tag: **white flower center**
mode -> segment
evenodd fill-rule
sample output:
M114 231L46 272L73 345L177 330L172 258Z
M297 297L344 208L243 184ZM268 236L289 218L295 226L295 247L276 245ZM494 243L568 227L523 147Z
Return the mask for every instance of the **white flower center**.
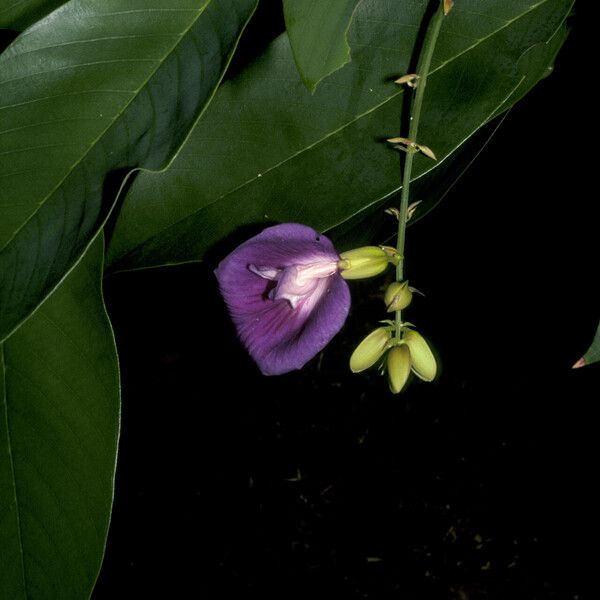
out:
M338 268L337 261L326 260L307 264L294 265L281 269L265 266L248 265L249 270L261 277L268 280L277 281L276 287L270 292L269 297L274 300L286 299L294 310L299 306L301 310L311 310L327 288L327 279L336 273Z

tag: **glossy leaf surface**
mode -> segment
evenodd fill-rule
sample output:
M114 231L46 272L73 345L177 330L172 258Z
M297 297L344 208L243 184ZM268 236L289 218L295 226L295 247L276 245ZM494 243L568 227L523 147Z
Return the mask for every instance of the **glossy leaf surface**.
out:
M383 203L400 188L398 157L382 140L397 134L405 91L391 82L407 71L426 4L419 0L401 2L365 0L358 5L348 34L353 61L321 82L313 96L307 91L298 75L286 34L280 37L255 62L222 87L169 169L161 174L141 173L127 194L109 246L109 261L114 269L131 269L200 260L208 249L243 225L291 221L305 223L325 232L367 209ZM510 107L514 101L546 74L566 35L565 19L572 7L571 0L543 0L534 4L522 0L481 2L466 0L456 4L444 24L434 58L422 115L419 141L433 149L441 162L491 118ZM417 155L413 172L417 178L434 168L437 163Z
M257 0L170 0L71 0L20 35L0 56L0 290L0 340L4 339L43 301L79 259L106 218L124 174L137 166L155 170L164 166L183 140L217 85L244 26L254 9Z
M350 48L347 41L347 33L353 13L360 0L338 0L334 2L323 2L319 0L283 0L283 5L287 32L295 61L302 78L311 93L321 80L350 61Z
M103 303L101 288L103 245L99 239L90 248L80 263L32 317L0 347L0 546L2 553L0 564L0 597L13 600L84 598L89 597L102 561L112 503L119 423L119 378L117 356L111 328Z
M21 31L30 25L48 14L61 5L66 3L67 0L5 0L4 4L0 9L0 28L12 29L17 31Z

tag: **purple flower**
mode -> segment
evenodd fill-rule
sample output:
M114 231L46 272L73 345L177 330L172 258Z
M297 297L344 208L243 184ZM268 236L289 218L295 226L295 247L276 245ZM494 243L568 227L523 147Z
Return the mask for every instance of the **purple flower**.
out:
M300 224L281 224L269 228L239 246L221 262L215 272L220 288L241 341L265 375L278 375L300 368L324 348L345 322L350 307L350 294L347 284L338 272L339 257L330 240L308 227Z

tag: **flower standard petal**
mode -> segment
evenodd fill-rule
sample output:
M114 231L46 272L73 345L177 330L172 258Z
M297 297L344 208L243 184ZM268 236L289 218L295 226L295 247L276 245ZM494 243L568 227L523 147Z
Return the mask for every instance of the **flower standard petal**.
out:
M283 224L269 228L242 244L221 262L215 272L222 293L239 336L252 357L265 375L276 375L300 368L320 351L341 328L348 314L350 299L348 287L335 268L340 258L330 241L307 226L296 224Z

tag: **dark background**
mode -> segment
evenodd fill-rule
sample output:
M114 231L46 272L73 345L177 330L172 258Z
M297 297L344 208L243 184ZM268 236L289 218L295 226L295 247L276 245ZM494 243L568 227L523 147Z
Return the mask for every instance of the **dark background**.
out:
M408 316L435 345L443 371L434 384L413 383L405 393L393 397L377 372L352 376L346 362L355 345L384 317L381 292L385 279L352 283L353 305L348 323L327 349L300 372L273 378L262 377L237 341L211 274L216 262L110 276L106 282L107 302L117 336L123 379L123 416L114 512L105 561L93 598L142 597L161 586L172 598L304 598L487 599L516 600L598 598L585 584L597 557L596 429L595 405L600 387L600 364L573 371L570 367L589 347L599 316L595 272L595 112L590 94L588 4L580 1L572 32L551 76L515 107L479 158L432 213L408 229L407 277L427 295L414 301ZM240 53L246 58L261 44L265 19L251 30ZM272 35L282 25L276 17L266 27Z

